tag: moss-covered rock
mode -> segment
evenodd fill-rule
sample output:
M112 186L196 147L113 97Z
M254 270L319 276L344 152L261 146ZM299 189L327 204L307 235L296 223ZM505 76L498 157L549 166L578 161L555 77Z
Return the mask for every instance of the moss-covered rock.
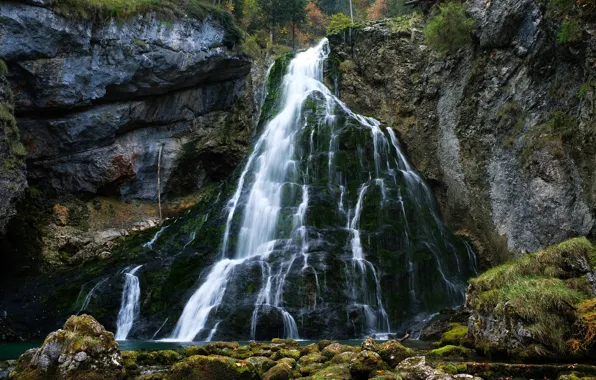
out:
M170 379L175 380L200 379L205 380L259 380L260 377L257 371L251 363L247 361L242 361L227 357L215 355L209 356L196 355L188 358L172 366L170 373Z
M202 356L209 355L207 351L204 347L200 346L189 346L180 350L179 353L187 357L197 355L204 355Z
M405 347L400 343L396 341L388 341L378 346L378 352L382 359L392 368L393 368L400 362L407 358L415 355L414 351L410 349Z
M322 369L316 372L312 377L313 380L350 380L351 376L349 366L344 364L340 364L336 365L333 365Z
M92 317L87 315L71 316L65 324L63 329L53 332L48 335L40 349L31 349L20 357L14 372L10 375L12 379L19 380L44 379L94 380L107 379L118 379L123 377L123 359L120 354L118 345L112 333L105 330L103 326ZM132 358L128 357L132 367Z
M266 372L263 376L263 380L289 380L292 376L292 367L286 363L278 363L273 367Z
M349 367L350 373L354 379L358 380L363 379L368 379L370 374L379 371L385 371L390 369L389 365L383 361L380 355L376 352L368 350L363 350L354 357L350 362Z
M271 359L277 361L283 358L290 358L295 360L296 362L300 357L300 351L295 349L281 349L278 351L274 352L272 356L271 355Z
M450 323L449 326L449 330L443 333L439 342L434 343L438 347L449 345L462 345L466 340L468 332L468 327L464 325L457 323Z
M595 249L586 238L576 238L534 253L526 255L517 260L492 269L470 282L467 305L472 312L468 325L468 334L478 351L492 355L507 355L523 360L546 358L554 359L571 358L587 354L591 348L591 343L585 345L585 329L571 327L584 325L577 312L577 307L585 301L594 297L594 288L585 278L591 278L595 275L591 262Z
M322 350L321 354L326 358L330 360L335 356L342 353L343 352L355 352L359 351L357 347L354 347L337 343L333 343L328 345Z
M464 347L460 346L451 345L447 345L430 351L427 355L431 357L439 357L460 358L464 358L468 355L470 350Z
M349 364L352 359L357 355L357 353L349 351L345 352L343 352L334 356L331 360L331 363L336 364Z
M258 356L252 356L254 357L247 358L246 361L252 364L256 370L259 375L259 376L263 376L266 372L277 364L276 362L266 357Z
M319 352L319 348L317 344L314 343L309 345L303 346L302 345L299 349L301 357L307 355L308 355Z

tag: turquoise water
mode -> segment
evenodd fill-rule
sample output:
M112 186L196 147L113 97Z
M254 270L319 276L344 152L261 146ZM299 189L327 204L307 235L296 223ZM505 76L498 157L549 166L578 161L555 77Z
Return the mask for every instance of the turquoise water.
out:
M156 350L177 349L192 345L201 346L210 342L173 342L151 341L138 341L130 340L128 341L120 341L119 344L121 351L135 350L158 351ZM27 342L25 343L0 343L0 360L10 360L17 359L23 353L29 349L41 346L42 342ZM428 342L414 340L402 342L404 345L410 348L423 349L428 349L430 346ZM347 340L343 341L339 341L339 343L355 346L362 344L362 340ZM318 341L303 340L298 342L302 345L308 345L314 343L318 343ZM251 343L247 341L240 341L239 344L244 345Z

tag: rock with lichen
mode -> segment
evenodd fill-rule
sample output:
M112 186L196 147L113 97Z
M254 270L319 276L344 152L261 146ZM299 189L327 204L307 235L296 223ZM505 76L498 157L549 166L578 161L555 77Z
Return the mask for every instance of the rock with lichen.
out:
M92 317L87 315L72 316L68 319L63 328L49 334L45 340L41 348L28 350L19 358L15 370L10 374L10 378L14 380L46 379L65 380L92 380L119 379L123 377L123 360L113 333L106 331L104 327Z
M217 355L205 356L199 355L195 355L173 365L170 370L170 378L174 380L198 379L207 380L260 380L260 376L251 362Z
M380 355L376 352L368 350L363 350L358 354L350 361L349 368L351 374L353 378L357 380L362 379L368 379L370 374L379 371L385 371L390 369L387 363L384 362Z

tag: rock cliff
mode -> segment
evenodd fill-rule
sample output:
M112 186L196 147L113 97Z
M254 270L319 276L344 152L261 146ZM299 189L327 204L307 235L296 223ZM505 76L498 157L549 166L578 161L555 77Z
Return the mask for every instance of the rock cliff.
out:
M338 91L348 104L361 112L380 118L398 131L411 159L430 181L449 226L472 239L484 267L501 262L512 254L520 255L575 236L595 235L596 179L592 169L596 163L594 111L594 88L591 81L594 75L595 27L590 18L582 19L583 41L570 47L556 42L560 21L551 16L548 6L533 0L494 2L483 0L470 0L466 11L476 21L473 42L455 53L441 58L424 44L424 17L415 15L368 24L331 37L332 49L336 59L336 68L341 77Z
M58 265L77 264L95 255L109 253L112 241L134 229L154 226L157 221L158 171L165 216L175 215L196 201L191 195L204 186L225 179L243 158L253 134L253 121L259 107L257 103L265 67L251 68L251 59L240 52L238 30L208 8L204 17L188 16L165 17L158 12L143 13L122 20L67 17L47 3L3 2L0 6L0 55L7 63L7 78L14 97L14 107L21 140L27 151L28 182L31 188L19 207L19 215L8 228L7 236L0 244L7 254L3 260L20 268L47 270ZM10 186L22 187L21 182L10 178Z

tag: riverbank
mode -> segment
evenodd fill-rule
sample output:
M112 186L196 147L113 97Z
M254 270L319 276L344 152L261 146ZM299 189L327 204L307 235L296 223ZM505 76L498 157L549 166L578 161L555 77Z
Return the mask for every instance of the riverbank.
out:
M371 338L361 341L336 342L325 340L315 342L275 339L269 342L218 342L193 344L158 342L143 346L140 342L116 342L113 333L109 332L90 315L70 317L63 328L48 335L41 347L27 350L18 360L0 361L0 379L123 379L164 380L168 379L243 380L336 379L355 380L374 379L378 380L401 379L490 379L513 378L576 379L596 376L596 366L576 363L538 364L518 364L488 361L480 357L472 350L462 345L446 344L455 335L453 330L443 334L440 341L425 346L418 341L406 341L402 344L396 340L377 342Z

